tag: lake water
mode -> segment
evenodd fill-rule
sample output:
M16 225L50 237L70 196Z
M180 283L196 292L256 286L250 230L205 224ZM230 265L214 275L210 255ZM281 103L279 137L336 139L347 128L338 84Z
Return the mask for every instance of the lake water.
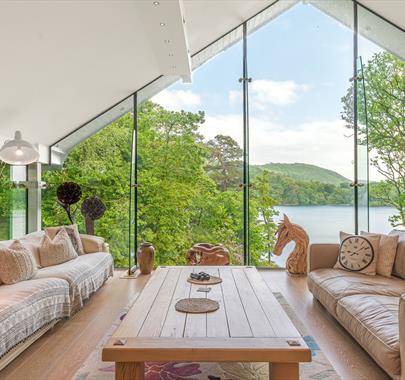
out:
M280 212L277 221L281 219L284 213L288 216L291 222L301 225L306 231L310 238L310 243L339 243L339 231L344 231L350 233L354 233L354 208L351 206L280 206L275 208ZM387 219L396 213L395 209L388 207L370 207L370 232L387 233L393 229ZM272 260L279 266L284 267L289 254L294 247L294 243L289 243L285 248L281 256L279 257L273 255ZM360 225L358 229L365 229L365 226ZM360 211L360 216L365 215Z

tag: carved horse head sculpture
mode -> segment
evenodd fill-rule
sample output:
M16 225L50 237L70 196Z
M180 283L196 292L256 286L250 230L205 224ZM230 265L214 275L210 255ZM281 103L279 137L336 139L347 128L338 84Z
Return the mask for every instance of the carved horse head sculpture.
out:
M294 249L286 261L286 269L291 274L306 274L307 270L307 253L309 241L309 237L303 228L297 224L291 223L288 217L284 214L283 220L279 224L276 232L277 240L274 250L274 255L280 256L284 248L290 241L294 241L295 245Z

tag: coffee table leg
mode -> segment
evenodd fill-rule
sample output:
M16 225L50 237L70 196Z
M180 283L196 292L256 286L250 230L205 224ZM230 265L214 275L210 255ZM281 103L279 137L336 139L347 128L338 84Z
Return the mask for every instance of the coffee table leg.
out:
M115 380L144 380L144 362L115 362Z
M272 380L298 380L299 378L299 363L270 363L269 370L269 379Z

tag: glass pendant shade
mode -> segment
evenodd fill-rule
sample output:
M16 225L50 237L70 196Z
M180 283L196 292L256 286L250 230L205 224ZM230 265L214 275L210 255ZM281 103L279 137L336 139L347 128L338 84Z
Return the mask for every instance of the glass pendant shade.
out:
M34 145L22 139L20 131L16 131L14 139L6 141L0 149L0 160L1 160L11 165L27 165L36 161L39 159L39 153L34 146Z

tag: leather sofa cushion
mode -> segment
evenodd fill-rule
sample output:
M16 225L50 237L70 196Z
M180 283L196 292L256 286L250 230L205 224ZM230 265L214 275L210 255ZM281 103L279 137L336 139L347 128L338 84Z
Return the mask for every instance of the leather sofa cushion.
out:
M399 305L399 298L395 297L380 295L369 295L361 294L345 297L339 300L337 304L336 311L337 318L342 325L346 328L355 339L375 360L391 377L395 377L400 374L401 368L400 358L399 335L398 313Z
M360 294L368 294L390 296L394 296L398 297L405 292L405 281L394 277L388 278L379 275L373 276L369 276L362 274L335 269L318 269L309 273L308 278L308 287L313 294L327 309L332 315L336 316L336 306L338 301L344 297Z

